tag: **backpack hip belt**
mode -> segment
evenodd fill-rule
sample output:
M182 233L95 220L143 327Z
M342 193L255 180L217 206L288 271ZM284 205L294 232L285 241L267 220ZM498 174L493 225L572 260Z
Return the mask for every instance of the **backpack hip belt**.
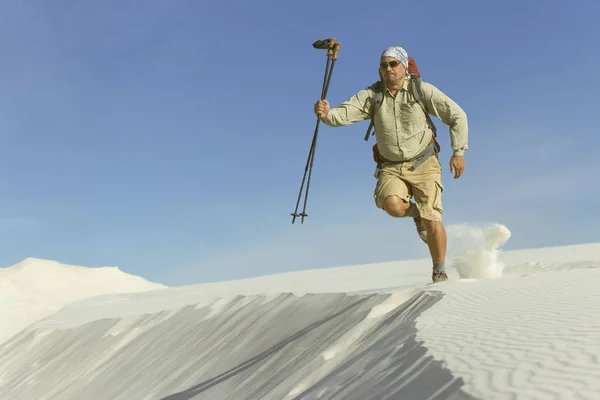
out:
M427 147L420 152L416 155L408 159L400 161L395 161L389 160L384 157L377 151L376 146L374 146L374 157L377 164L380 169L383 163L395 163L399 164L416 161L408 170L413 171L426 161L430 157L435 155L436 157L438 152L437 147L437 142L434 137L432 137Z
M438 152L436 147L437 143L433 136L427 147L422 151L414 157L408 161L416 161L408 170L413 171L426 161L426 160L435 155L437 157Z

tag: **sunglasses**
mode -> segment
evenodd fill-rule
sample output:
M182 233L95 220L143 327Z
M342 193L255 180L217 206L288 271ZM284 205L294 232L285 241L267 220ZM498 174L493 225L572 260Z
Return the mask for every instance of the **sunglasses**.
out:
M402 64L398 61L392 61L388 62L384 62L380 63L380 67L381 69L385 69L389 66L392 68L394 68L400 64Z

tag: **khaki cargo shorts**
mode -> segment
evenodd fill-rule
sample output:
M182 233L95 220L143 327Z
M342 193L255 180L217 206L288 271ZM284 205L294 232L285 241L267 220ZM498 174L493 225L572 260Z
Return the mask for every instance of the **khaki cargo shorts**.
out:
M441 166L436 156L431 156L413 171L408 170L414 162L397 163L391 162L385 162L381 167L374 193L375 204L378 208L383 209L383 204L386 197L393 195L397 196L408 202L414 196L415 203L419 211L422 218L434 221L441 221L443 210L441 197L444 188L441 182Z

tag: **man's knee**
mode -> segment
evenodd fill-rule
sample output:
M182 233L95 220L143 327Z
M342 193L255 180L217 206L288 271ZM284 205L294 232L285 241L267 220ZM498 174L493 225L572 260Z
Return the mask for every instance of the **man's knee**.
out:
M391 195L386 197L384 201L383 208L388 214L394 217L404 217L408 215L410 206L409 202L395 195Z

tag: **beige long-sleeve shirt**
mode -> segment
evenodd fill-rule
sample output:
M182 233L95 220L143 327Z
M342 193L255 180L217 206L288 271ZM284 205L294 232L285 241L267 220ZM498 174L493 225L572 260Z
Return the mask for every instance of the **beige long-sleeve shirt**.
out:
M391 161L403 161L411 158L421 152L430 142L433 133L428 126L424 112L408 89L409 76L395 98L387 88L383 97L383 101L374 119L375 134L379 152L387 159ZM424 101L430 113L449 126L451 143L454 155L463 155L468 146L468 123L466 114L460 106L433 85L423 81L421 86L424 97ZM331 109L326 117L322 119L325 124L333 127L346 126L362 120L366 120L370 118L371 99L375 93L371 86L358 92L348 100Z

